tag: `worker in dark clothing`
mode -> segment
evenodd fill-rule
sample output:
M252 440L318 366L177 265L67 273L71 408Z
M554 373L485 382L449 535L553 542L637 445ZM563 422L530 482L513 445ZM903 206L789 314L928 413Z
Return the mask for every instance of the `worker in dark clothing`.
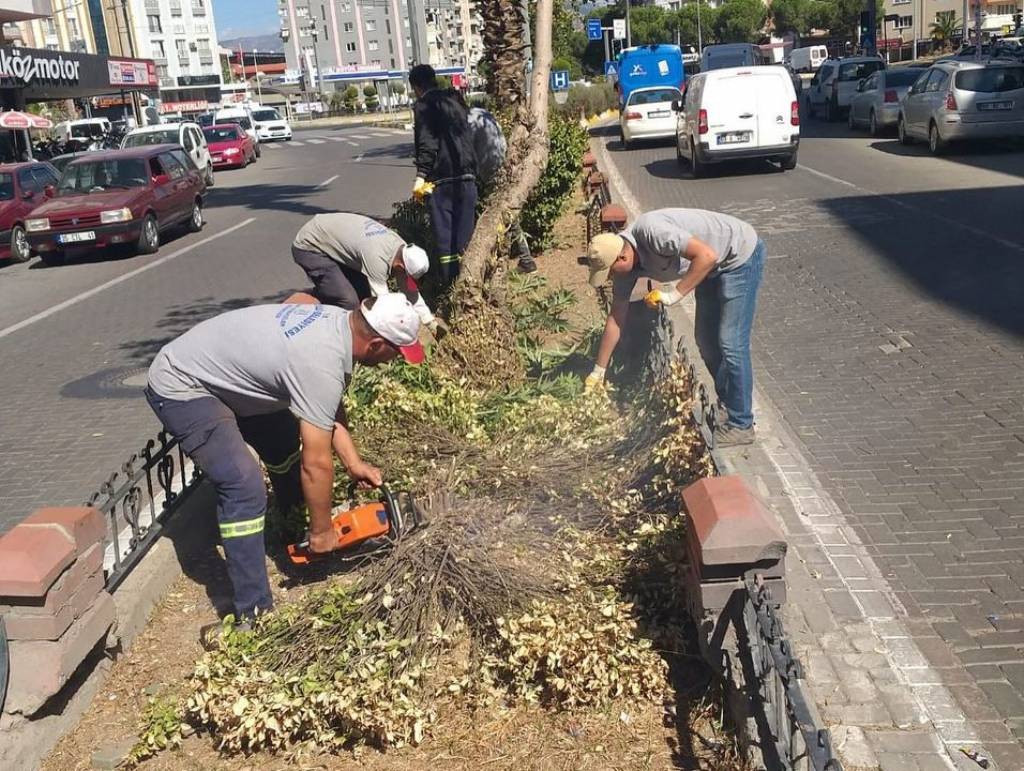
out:
M442 283L451 284L458 275L461 257L473 234L478 193L476 183L476 160L466 110L452 89L438 89L435 71L428 65L417 65L410 70L409 82L417 98L414 107L415 160L417 176L412 193L419 198L429 196L429 209L438 251L439 273Z

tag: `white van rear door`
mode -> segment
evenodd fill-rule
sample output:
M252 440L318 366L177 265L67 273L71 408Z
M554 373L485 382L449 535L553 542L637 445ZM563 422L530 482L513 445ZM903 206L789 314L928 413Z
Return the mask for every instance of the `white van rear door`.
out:
M709 129L708 140L709 150L749 147L756 147L758 143L757 98L758 79L752 76L755 68L738 70L735 74L723 75L709 80L705 89L702 107L706 110Z
M776 68L766 68L759 71L753 79L756 83L758 138L759 146L771 146L789 143L791 134L796 130L791 124L791 110L794 96L787 76Z

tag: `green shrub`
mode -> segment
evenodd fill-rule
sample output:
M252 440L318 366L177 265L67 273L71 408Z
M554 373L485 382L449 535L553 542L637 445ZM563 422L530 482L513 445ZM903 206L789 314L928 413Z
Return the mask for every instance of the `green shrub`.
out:
M546 168L538 184L531 194L522 210L521 223L533 251L538 251L551 245L554 224L563 211L565 203L577 182L582 166L582 157L588 146L588 134L573 117L553 112L549 122L550 144L549 156Z
M368 85L363 88L363 94L365 98L365 103L368 110L376 110L379 103L377 90L373 85Z
M356 106L359 95L358 87L350 85L345 90L342 97L344 105L347 110L354 111Z
M588 86L576 85L570 87L567 101L559 110L567 115L578 119L581 112L587 117L600 114L606 110L616 108L618 104L618 96L612 84L608 82L599 82Z

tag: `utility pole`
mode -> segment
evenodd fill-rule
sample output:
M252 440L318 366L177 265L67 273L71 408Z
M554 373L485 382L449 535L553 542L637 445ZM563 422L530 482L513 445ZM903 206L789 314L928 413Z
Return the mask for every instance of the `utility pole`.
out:
M704 0L697 0L697 23L698 45L698 55L702 56L702 33L701 10L701 5Z
M963 0L962 17L962 35L961 46L969 44L968 16L968 0Z
M631 4L631 0L625 0L626 6L626 40L625 44L627 48L631 46L631 17L630 12Z
M424 0L408 0L408 13L410 21L410 33L412 48L412 59L415 64L430 63L425 60L428 49L426 38L426 26Z

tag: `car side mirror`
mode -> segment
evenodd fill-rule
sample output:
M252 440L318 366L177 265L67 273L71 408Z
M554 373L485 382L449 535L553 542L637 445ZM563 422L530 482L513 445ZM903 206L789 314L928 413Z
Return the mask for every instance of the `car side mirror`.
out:
M154 185L158 186L167 185L170 181L170 176L167 174L158 174L153 176L153 181Z
M45 197L50 198L54 197L56 194L56 189L54 185L48 183L43 189L43 193Z

